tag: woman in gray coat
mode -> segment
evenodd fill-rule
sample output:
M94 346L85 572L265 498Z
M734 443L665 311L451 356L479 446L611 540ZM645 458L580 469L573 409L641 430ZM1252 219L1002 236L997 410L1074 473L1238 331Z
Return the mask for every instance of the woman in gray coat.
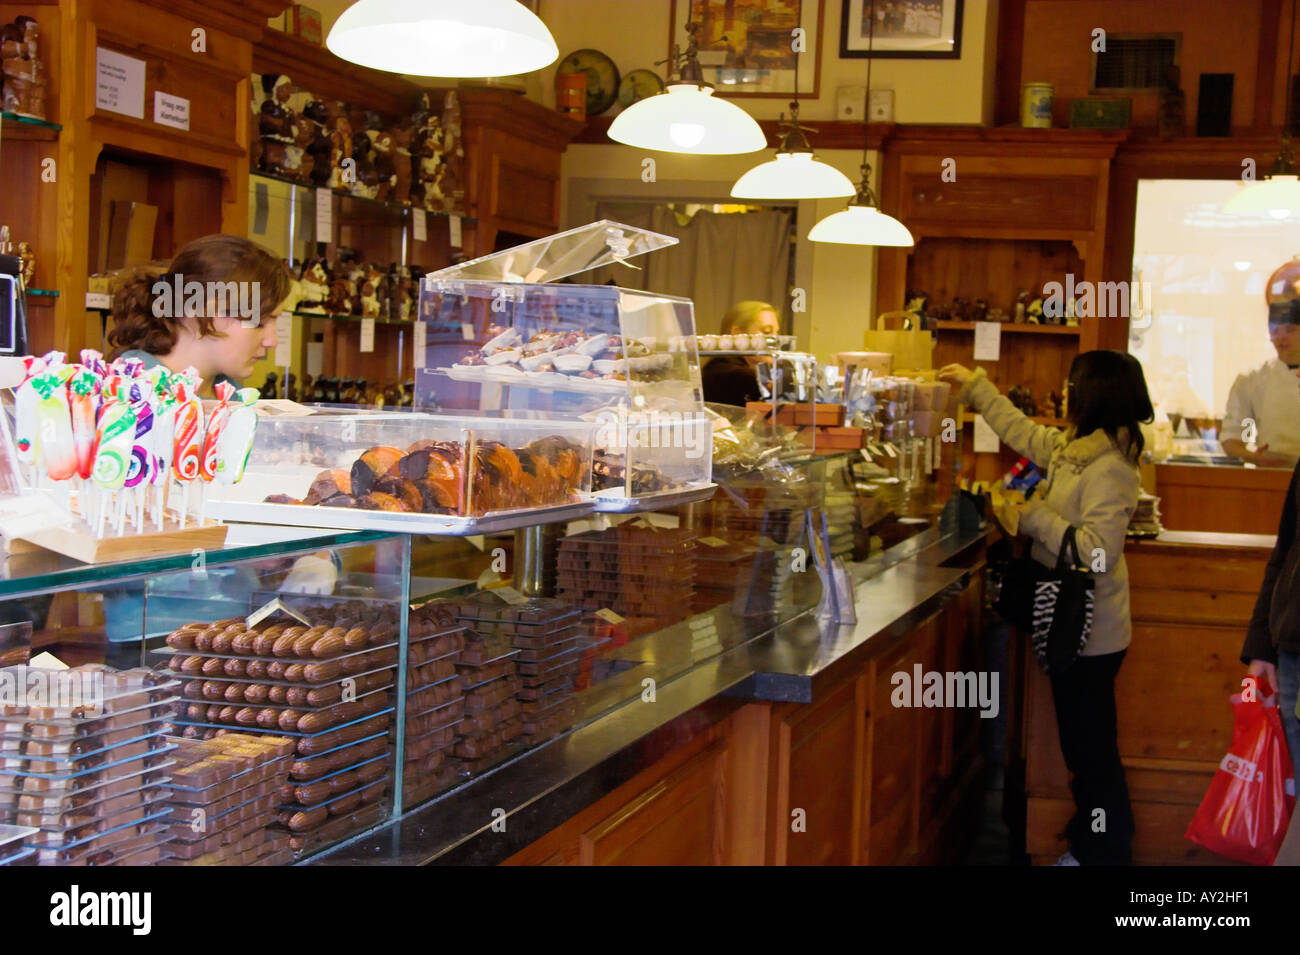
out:
M974 372L960 365L947 365L938 376L960 389L958 398L982 416L1003 442L1047 471L1033 499L1020 505L1004 504L996 516L1008 533L1027 535L1032 541L1031 557L1049 567L1054 566L1066 529L1075 527L1079 559L1095 576L1095 605L1091 635L1079 658L1065 672L1051 678L1061 749L1072 778L1076 813L1066 829L1070 847L1058 865L1122 865L1131 863L1132 813L1118 748L1114 682L1131 638L1128 576L1123 554L1127 525L1137 504L1140 488L1137 464L1143 445L1139 423L1150 422L1154 414L1140 363L1129 354L1115 351L1090 351L1075 357L1067 381L1068 430L1039 426L1015 408L977 368Z

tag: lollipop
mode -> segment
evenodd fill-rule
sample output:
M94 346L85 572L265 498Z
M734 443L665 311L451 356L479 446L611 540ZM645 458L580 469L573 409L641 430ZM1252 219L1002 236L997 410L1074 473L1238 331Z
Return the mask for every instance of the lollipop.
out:
M37 436L36 431L36 407L39 397L33 380L46 370L44 359L28 356L23 359L26 369L26 379L15 391L15 442L18 461L32 466L34 478L36 471Z
M199 433L202 413L199 401L183 382L177 384L172 469L173 473L184 489L184 496L181 514L181 528L185 526L188 510L190 483L199 477L201 437Z
M71 408L71 421L78 476L84 480L89 478L93 467L96 430L96 398L99 388L98 378L89 367L78 367L68 382L69 400Z
M156 403L154 417L154 449L156 467L151 477L151 484L155 488L154 519L158 529L162 530L165 508L165 498L171 475L171 467L174 450L174 433L177 403L170 390L170 377L161 372L155 385Z
M244 388L235 393L235 398L238 404L231 410L227 424L218 446L216 472L219 482L225 485L233 485L242 480L249 456L258 422L258 414L253 406L261 394L254 388Z
M135 523L138 530L141 525L143 516L144 488L150 485L157 468L154 452L154 426L155 418L152 406L152 393L137 382L131 385L130 394L132 399L130 404L136 415L136 426L133 447L124 486L135 490Z
M229 401L235 391L235 387L227 382L220 382L213 387L218 400L208 417L200 460L200 475L204 483L200 487L200 525L206 522L206 485L216 477L218 462L218 451L228 424L231 412Z
M39 455L49 477L56 481L64 481L76 474L77 465L68 395L64 387L69 369L65 367L59 371L48 371L31 380L37 396L35 408L35 421Z
M135 437L136 413L128 403L119 399L113 399L104 404L97 427L97 439L92 477L99 489L100 503L97 525L97 536L102 536L102 530L107 507L107 493L121 489L125 481Z

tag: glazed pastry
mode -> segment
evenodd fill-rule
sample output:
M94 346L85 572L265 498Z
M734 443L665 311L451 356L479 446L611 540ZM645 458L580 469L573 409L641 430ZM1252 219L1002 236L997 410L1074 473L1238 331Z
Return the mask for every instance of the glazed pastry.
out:
M359 496L367 495L373 488L376 482L385 475L394 467L402 456L402 450L388 446L378 446L365 451L351 467L351 490L343 492Z
M322 471L313 482L303 502L306 506L319 504L327 499L340 494L347 495L352 495L352 481L349 473L340 469Z

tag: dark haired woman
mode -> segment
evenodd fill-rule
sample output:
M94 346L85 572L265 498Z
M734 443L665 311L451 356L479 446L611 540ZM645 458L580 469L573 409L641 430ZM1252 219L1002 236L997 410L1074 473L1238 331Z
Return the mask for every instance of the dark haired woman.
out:
M254 364L276 345L275 319L293 284L284 264L270 251L246 238L214 233L184 245L165 272L142 269L116 288L113 301L114 326L108 337L115 356L142 358L148 368L160 364L175 372L193 366L203 379L203 393L209 396L216 381L225 379L237 384L253 372Z
M1118 745L1114 681L1131 639L1128 576L1123 554L1127 526L1138 501L1140 486L1137 463L1144 444L1139 424L1151 421L1154 414L1141 366L1130 354L1113 351L1090 351L1075 357L1067 381L1068 429L1064 431L1039 425L1017 410L977 368L974 372L960 365L947 365L938 376L960 389L958 398L982 416L1003 442L1047 471L1035 497L1022 505L1004 505L998 512L999 521L1010 534L1026 534L1032 541L1031 557L1045 565L1054 567L1065 531L1073 525L1080 558L1095 574L1095 606L1090 638L1079 659L1065 672L1051 679L1062 754L1071 773L1076 812L1066 829L1070 847L1058 865L1130 865L1133 817Z

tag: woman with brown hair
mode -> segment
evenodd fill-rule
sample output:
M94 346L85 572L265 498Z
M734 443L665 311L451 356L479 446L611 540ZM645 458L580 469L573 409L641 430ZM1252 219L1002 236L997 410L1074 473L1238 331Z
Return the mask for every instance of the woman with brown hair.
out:
M142 268L115 289L112 312L115 324L109 336L113 357L139 358L149 367L162 365L174 372L193 366L203 379L203 394L210 395L216 380L229 380L237 384L253 372L254 364L276 345L275 320L293 285L286 267L271 251L245 238L215 233L192 241L182 248L164 273Z

